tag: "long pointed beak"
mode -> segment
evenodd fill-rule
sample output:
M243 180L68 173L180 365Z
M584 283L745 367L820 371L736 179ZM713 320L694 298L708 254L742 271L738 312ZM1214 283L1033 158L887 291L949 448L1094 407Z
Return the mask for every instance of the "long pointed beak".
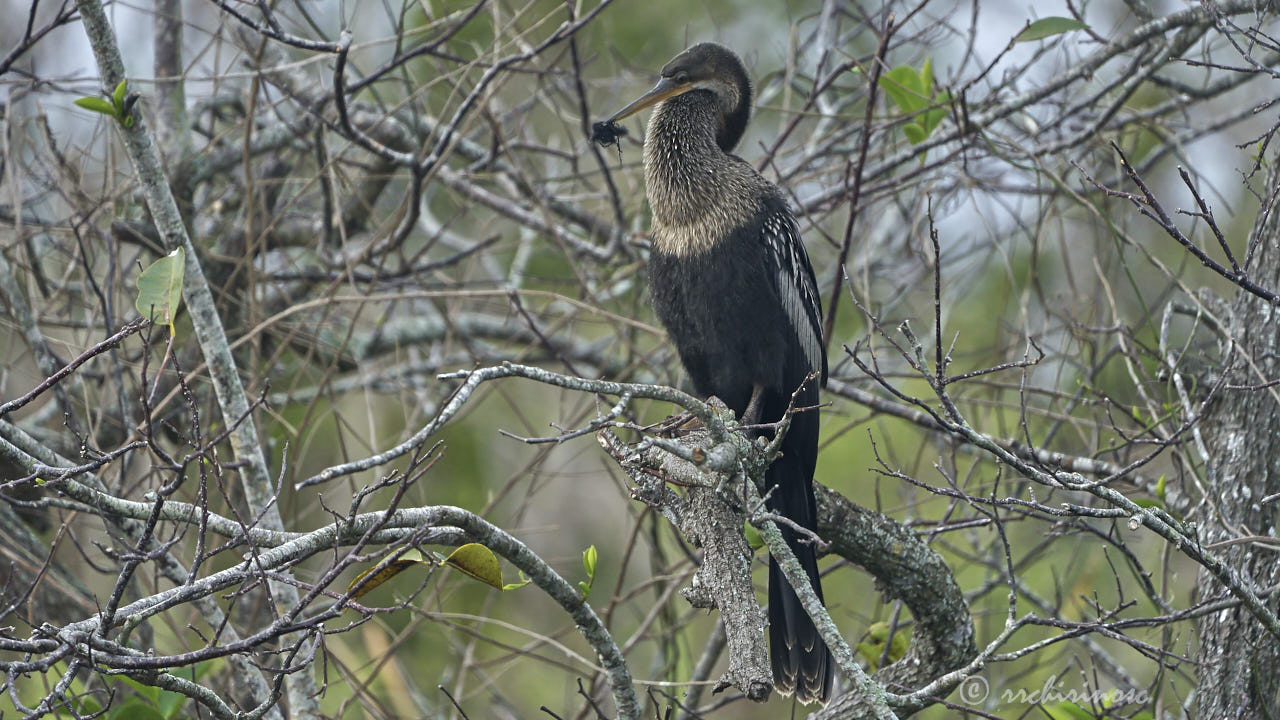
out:
M652 89L634 101L618 111L606 121L612 123L626 118L665 99L678 95L693 89L693 84L689 82L679 83L670 78L663 77Z

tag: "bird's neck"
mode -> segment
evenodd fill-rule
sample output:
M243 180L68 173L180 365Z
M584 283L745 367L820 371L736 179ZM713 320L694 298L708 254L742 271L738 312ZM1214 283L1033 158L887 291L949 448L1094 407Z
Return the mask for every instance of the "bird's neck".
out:
M717 133L722 120L713 96L695 90L659 103L647 127L644 152L647 192L653 215L654 244L656 249L669 255L681 256L700 253L710 248L710 244L751 219L751 202L758 194L753 172L740 160L725 153L717 143Z

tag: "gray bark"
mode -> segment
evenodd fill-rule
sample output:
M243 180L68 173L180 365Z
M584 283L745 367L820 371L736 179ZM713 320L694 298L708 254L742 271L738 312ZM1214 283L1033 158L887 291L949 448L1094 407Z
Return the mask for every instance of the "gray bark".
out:
M1277 502L1263 499L1280 492L1280 387L1258 387L1280 376L1280 308L1241 289L1232 304L1226 321L1234 345L1224 352L1226 385L1202 421L1210 457L1206 471L1215 495L1196 520L1202 525L1201 540L1205 545L1250 536L1277 537ZM1198 718L1262 719L1280 717L1280 643L1244 608L1238 605L1204 617L1198 625L1200 670L1196 700ZM1273 163L1267 178L1263 206L1249 241L1258 249L1247 274L1265 288L1280 288L1280 213L1274 212L1280 171ZM1280 609L1280 593L1262 594L1280 584L1280 562L1274 549L1245 542L1221 550L1222 556L1273 610ZM1201 600L1224 595L1223 585L1202 569L1196 586Z
M183 294L195 334L204 355L223 419L230 428L228 438L237 460L245 463L241 471L246 501L261 526L274 531L284 529L254 418L200 258L200 254L187 231L160 160L159 152L140 112L134 112L132 125L119 124L120 133L136 172L144 199L167 248L183 247L186 255ZM126 77L116 37L101 3L96 0L76 0L82 21L106 88L113 88ZM285 676L291 718L313 718L319 717L318 690L311 672L296 672ZM298 604L298 590L291 584L280 582L271 584L268 590L277 608L292 608ZM303 658L310 653L304 648Z

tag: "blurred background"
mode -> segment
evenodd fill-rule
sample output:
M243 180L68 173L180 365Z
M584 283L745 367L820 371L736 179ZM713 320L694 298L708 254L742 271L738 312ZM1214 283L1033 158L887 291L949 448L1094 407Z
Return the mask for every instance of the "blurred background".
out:
M679 386L682 372L646 297L647 212L642 165L643 112L616 149L590 145L587 129L648 89L667 60L691 43L714 39L741 53L755 81L755 117L737 153L789 193L832 321L818 482L913 529L947 560L970 604L979 648L1003 631L1012 590L1023 613L1045 618L1010 637L980 673L988 691L925 710L918 717L1185 717L1195 683L1196 564L1159 537L1115 517L1054 516L1046 508L1099 505L1097 498L1034 484L986 452L930 427L921 410L943 407L928 383L892 345L908 322L931 364L936 354L934 276L940 274L941 349L950 358L948 391L970 426L1007 446L1062 454L1049 464L1099 479L1144 458L1111 485L1129 499L1185 519L1214 503L1198 418L1223 358L1219 327L1236 290L1114 190L1138 194L1120 152L1195 245L1227 265L1224 246L1243 262L1265 184L1277 55L1260 37L1273 18L1239 11L1152 26L1153 19L1191 17L1196 3L741 2L611 3L465 1L252 3L173 1L108 6L129 81L156 139L250 398L285 529L307 532L350 510L355 493L409 464L406 456L298 490L320 471L392 449L432 422L461 383L437 375L511 360L577 376ZM0 401L17 397L133 317L136 275L169 248L154 228L114 121L74 103L105 92L74 6L4 0L0 38L2 107ZM458 505L509 531L575 583L588 546L600 553L590 603L606 621L658 715L688 698L688 681L718 620L682 600L699 552L640 501L591 434L561 442L527 443L585 426L615 400L516 379L487 382L432 436L440 458L406 491L400 506ZM560 608L533 587L499 593L457 573L415 566L360 600L391 609L353 627L332 620L313 668L324 716L477 718L596 717L587 697L610 707L595 655ZM233 458L188 315L180 314L169 360L165 328L131 338L6 420L64 458L96 457L145 436L177 455L203 445ZM115 585L126 540L101 517L57 502L32 483L6 485L4 550L9 634L91 615ZM910 614L858 568L838 558L823 561L827 607L873 671L881 659L868 629L889 622L910 630ZM136 501L173 478L166 462L141 449L96 470L111 493ZM274 21L283 35L333 43L349 29L345 104L363 139L417 161L416 172L353 136L334 111L335 55L264 37ZM165 654L206 646L217 631L193 605L152 617L145 631ZM232 465L174 495L225 515L253 516ZM806 714L783 697L758 706L732 690L698 697L695 717L772 718ZM245 636L266 616L264 596L216 596ZM1140 703L1009 697L1044 689L1129 692ZM158 531L188 566L197 532L176 524ZM634 401L624 419L649 424L676 411L664 403ZM26 676L17 691L29 706L47 693L58 672ZM301 583L316 581L336 560L323 552L292 568ZM173 586L151 570L134 576L126 600ZM235 673L216 660L200 681L232 695ZM234 565L244 549L209 555L202 574ZM1022 36L1030 21L1072 17L1042 37ZM361 498L364 511L386 507L394 487ZM1180 169L1211 210L1222 245L1197 204ZM30 474L6 459L4 483ZM112 681L82 672L84 692ZM1025 500L979 507L964 497ZM1146 619L1108 631L1091 624ZM999 515L1010 558L989 514ZM756 556L762 600L765 558Z

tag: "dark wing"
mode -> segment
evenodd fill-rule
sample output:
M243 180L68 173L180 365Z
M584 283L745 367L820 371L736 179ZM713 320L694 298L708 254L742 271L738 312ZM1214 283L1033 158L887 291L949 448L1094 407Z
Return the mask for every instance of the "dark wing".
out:
M822 316L821 303L813 270L794 218L783 200L772 200L763 227L763 237L777 269L776 286L784 312L796 333L810 370L821 370L821 380L824 384L827 376L827 364L822 333Z

